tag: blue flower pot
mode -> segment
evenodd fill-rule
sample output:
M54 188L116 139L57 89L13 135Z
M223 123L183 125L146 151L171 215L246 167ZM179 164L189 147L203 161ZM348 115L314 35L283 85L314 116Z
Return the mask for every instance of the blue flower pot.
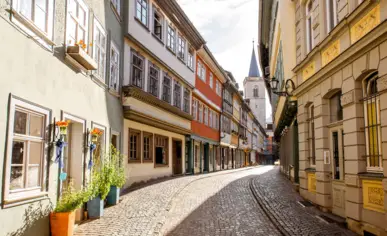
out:
M99 196L93 199L88 201L87 204L88 217L92 219L95 218L99 218L104 215L103 214L104 201L99 197Z
M118 204L119 200L120 192L120 188L119 188L115 186L111 186L110 189L110 190L107 196L107 205L114 205Z

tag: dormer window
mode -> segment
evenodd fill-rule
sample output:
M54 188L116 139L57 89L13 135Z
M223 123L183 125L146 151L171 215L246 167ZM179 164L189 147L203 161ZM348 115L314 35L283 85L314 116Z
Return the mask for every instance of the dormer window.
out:
M159 9L154 6L153 9L153 33L158 39L163 40L163 16L159 10Z

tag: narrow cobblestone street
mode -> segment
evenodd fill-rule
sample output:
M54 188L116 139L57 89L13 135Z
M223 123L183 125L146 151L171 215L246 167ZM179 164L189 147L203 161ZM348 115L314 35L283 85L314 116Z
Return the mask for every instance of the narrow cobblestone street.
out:
M105 214L102 218L84 223L77 228L75 235L194 235L352 235L352 233L317 217L321 213L313 207L303 208L297 201L302 200L292 188L290 182L280 175L277 167L263 166L213 173L204 175L180 177L144 187L128 193L122 197L122 201L119 205L105 209Z

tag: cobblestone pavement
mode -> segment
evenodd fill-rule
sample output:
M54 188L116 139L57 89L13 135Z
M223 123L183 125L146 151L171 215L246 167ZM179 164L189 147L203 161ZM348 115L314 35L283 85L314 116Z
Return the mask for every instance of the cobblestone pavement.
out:
M301 207L296 201L300 199L299 195L293 191L291 184L278 173L278 169L271 166L264 166L217 172L209 174L176 178L144 187L126 194L122 198L121 203L116 206L106 208L104 216L97 220L90 221L77 227L75 235L111 235L116 236L127 235L131 236L140 235L166 235L170 236L191 235L277 235L344 235L348 232L332 224L327 223L313 216L313 212L317 214L317 209L313 210Z
M322 215L328 215L323 213L313 206L307 207L303 207L297 202L304 200L293 188L291 183L284 176L280 174L278 166L276 168L269 172L261 175L257 178L252 179L251 183L251 187L254 193L257 197L261 206L284 235L357 235L352 232L344 229L333 223L330 224L321 218Z

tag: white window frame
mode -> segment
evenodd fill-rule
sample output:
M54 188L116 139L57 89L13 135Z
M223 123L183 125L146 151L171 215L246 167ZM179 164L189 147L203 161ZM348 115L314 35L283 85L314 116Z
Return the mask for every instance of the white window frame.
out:
M198 120L198 100L196 99L192 99L192 105L193 103L192 108L193 121L194 120Z
M120 84L120 54L117 46L116 45L113 41L111 41L110 58L110 69L109 87L114 90L118 92L119 92ZM111 85L113 84L112 81L113 80L112 75L112 66L116 66L116 74L117 78L116 79L117 84L117 88L115 88ZM113 50L117 55L117 62L115 63L112 56Z
M214 83L213 78L213 74L214 73L210 72L209 79L209 84L212 89L213 87L213 81ZM217 87L216 88L217 90Z
M121 152L121 141L120 132L116 131L112 129L111 128L110 135L110 145L111 143L111 139L113 135L117 136L117 146L116 150Z
M120 5L121 7L120 3L121 4L120 0L111 0L111 3L118 15L120 16L121 14L120 9L121 11Z
M87 45L89 45L88 41L89 27L89 10L86 4L81 0L72 0L78 3L77 13L78 12L80 7L84 12L85 10L85 24L81 25L79 21L78 16L69 11L71 9L69 5L70 1L71 0L66 0L67 4L67 8L66 27L66 46L71 46L79 42L74 42L70 41L70 36L69 24L69 20L72 19L76 22L76 30L77 28L76 36L78 39L78 32L80 28L84 30L85 30L85 34L84 43ZM88 46L84 49L87 53L88 50Z
M335 0L326 0L326 12L327 22L327 33L331 32L335 26L336 26L338 22L337 15L337 1ZM333 20L333 27L331 28L331 10L332 8ZM333 6L331 6L331 4L333 1Z
M105 82L106 70L106 57L107 59L106 51L107 45L107 35L105 30L96 18L94 18L93 37L93 58L98 65L98 69L95 72L99 79ZM99 55L96 55L97 54L96 50L100 47L97 47L96 40L96 34L98 30L105 38L105 44L103 45L99 45L101 46ZM104 55L104 62L102 66L100 66L100 62L98 59L99 58ZM101 71L99 70L103 70L101 75Z
M28 200L32 198L41 197L48 194L47 191L47 168L49 168L49 164L47 161L47 141L50 135L45 131L50 123L51 114L51 110L18 99L14 97L11 97L8 121L7 146L6 151L6 162L4 188L4 198L3 202L7 205L16 202L21 201ZM36 140L40 140L44 143L42 152L41 163L40 186L30 188L26 188L15 190L10 190L10 179L12 156L12 150L13 140L18 136L22 136L26 139L34 142L35 138L25 135L14 135L14 119L16 107L31 113L37 113L44 116L44 127L43 125L44 133L43 138L36 138ZM25 154L29 156L29 152ZM26 161L28 163L28 156Z
M200 102L198 102L198 108L199 106L198 113L199 116L198 121L201 123L203 123L203 114L204 104Z
M204 124L208 126L208 116L209 108L206 106L204 106L204 113L203 111L204 117Z
M183 61L185 61L186 53L186 44L187 44L185 39L184 38L181 34L178 34L178 47L177 54L178 58L182 60Z
M175 28L170 24L168 24L167 29L167 48L169 48L174 54L176 51L176 33L177 33ZM172 35L172 31L173 33L173 38Z
M146 27L150 26L149 25L149 4L148 0L135 0L134 2L135 6L135 10L134 17L142 24ZM146 13L145 17L146 21L145 25L144 22L142 20L144 7L141 5L145 2L146 4L145 13ZM141 20L140 17L139 19L137 15L138 7L137 9L139 3L141 6L141 11L140 9L141 16Z
M92 121L92 129L96 128L103 131L103 133L99 138L101 141L101 155L103 155L103 153L105 150L106 144L107 130L105 126L99 124ZM93 158L95 158L95 156L93 153ZM102 158L102 157L103 156L99 157ZM90 159L90 156L89 157Z
M221 96L222 88L221 84L217 79L216 82L216 92L218 96Z
M329 134L330 152L329 150L330 155L330 159L332 174L332 180L341 181L343 181L345 177L344 160L343 151L344 147L343 132L343 126L339 125L334 127L330 128ZM334 132L337 132L338 136L338 146L339 166L339 170L340 176L339 174L339 179L335 179L335 175L336 171L335 168L335 164L333 148L333 138L332 136Z
M188 48L187 53L187 66L191 69L193 70L194 68L194 49L192 48L188 45L187 48ZM190 49L192 49L192 54L190 53Z
M12 0L12 16L11 20L17 24L24 31L33 38L44 45L47 49L56 44L52 41L53 37L54 13L54 0L46 0L46 16L45 21L46 25L45 29L41 29L37 26L33 20L28 18L27 16L23 15L21 7L21 2L25 0ZM31 14L35 13L31 8Z
M313 9L312 9L309 11L308 9L308 5L313 3L312 0L310 0L306 3L305 7L306 17L305 16L306 22L306 52L308 53L312 50L314 41L313 38L313 34L312 17L312 13ZM312 7L313 8L313 4L312 6Z
M153 5L152 6L152 13L153 11L152 17L153 21L152 22L152 32L155 37L162 41L164 40L164 18L165 20L164 16L157 6ZM161 38L158 37L155 31L155 26L154 22L155 20L160 24L161 28L160 30ZM155 19L155 16L156 12L159 16L160 14L160 21L159 21Z
M209 109L209 127L213 128L216 126L214 125L213 124L213 113L212 109Z

